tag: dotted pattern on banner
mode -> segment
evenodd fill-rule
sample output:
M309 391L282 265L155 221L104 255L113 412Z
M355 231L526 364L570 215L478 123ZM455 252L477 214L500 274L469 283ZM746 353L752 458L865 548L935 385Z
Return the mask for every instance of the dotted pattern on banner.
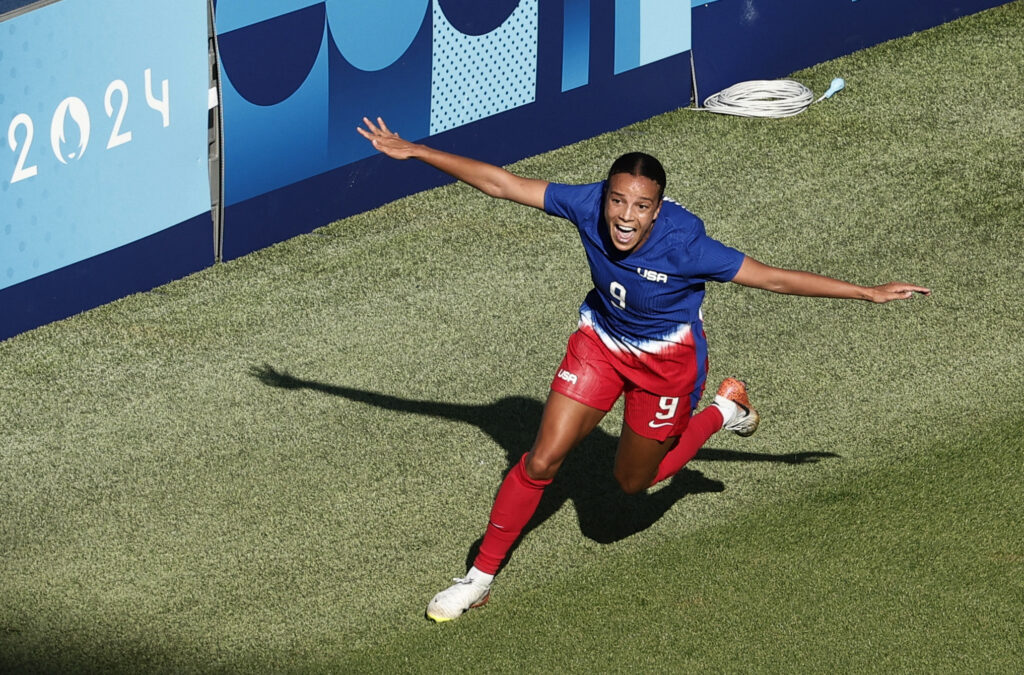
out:
M502 25L489 33L477 36L463 34L451 26L436 0L433 4L433 48L430 135L435 134L533 102L536 97L538 34L538 0L523 0Z

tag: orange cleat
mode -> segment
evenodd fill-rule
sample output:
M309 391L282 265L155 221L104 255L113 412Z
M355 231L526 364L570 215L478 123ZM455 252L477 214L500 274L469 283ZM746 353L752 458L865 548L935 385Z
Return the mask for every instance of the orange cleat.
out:
M760 419L758 412L754 409L749 400L745 382L730 376L722 382L715 396L714 404L718 406L722 412L724 421L723 428L732 431L741 436L746 437L752 435L757 429Z

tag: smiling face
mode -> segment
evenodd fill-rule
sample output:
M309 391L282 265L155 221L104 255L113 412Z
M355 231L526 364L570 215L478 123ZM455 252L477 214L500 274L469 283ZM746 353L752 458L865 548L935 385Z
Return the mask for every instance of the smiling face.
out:
M643 176L636 176L626 173L616 173L608 178L604 200L604 218L609 230L610 239L617 250L624 252L630 252L640 247L649 237L652 228L661 208L661 188L655 181Z

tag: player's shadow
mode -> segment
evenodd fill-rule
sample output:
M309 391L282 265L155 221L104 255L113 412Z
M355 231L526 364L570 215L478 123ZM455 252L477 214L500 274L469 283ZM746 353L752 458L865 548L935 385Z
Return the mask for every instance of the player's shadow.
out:
M678 501L688 495L724 491L724 483L707 478L698 470L684 468L665 485L648 492L631 495L622 492L613 476L614 460L618 439L598 428L569 455L552 484L546 489L536 513L525 530L524 534L537 527L558 511L567 500L572 500L583 535L600 543L615 542L644 530L652 525ZM386 409L462 422L476 426L490 436L506 452L506 474L531 447L541 419L543 402L524 397L507 397L489 404L473 405L410 399L300 378L266 365L251 368L251 374L266 385L284 389L307 389ZM808 452L773 455L740 452L722 449L701 448L696 459L717 461L752 461L796 464L817 462L821 459L839 456L828 452ZM468 560L472 561L479 546L479 539L470 550Z

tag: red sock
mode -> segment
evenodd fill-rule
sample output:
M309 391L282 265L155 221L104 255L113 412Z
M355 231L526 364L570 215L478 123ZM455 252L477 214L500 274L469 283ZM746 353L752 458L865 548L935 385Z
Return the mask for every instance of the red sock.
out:
M473 565L485 573L495 574L511 548L536 510L544 489L552 480L535 480L530 478L525 469L526 454L508 474L500 487L491 512L489 522L478 554Z
M721 412L717 406L711 405L692 417L678 442L665 456L659 465L657 474L652 484L656 484L676 474L693 458L708 439L715 433L721 429L724 422Z

